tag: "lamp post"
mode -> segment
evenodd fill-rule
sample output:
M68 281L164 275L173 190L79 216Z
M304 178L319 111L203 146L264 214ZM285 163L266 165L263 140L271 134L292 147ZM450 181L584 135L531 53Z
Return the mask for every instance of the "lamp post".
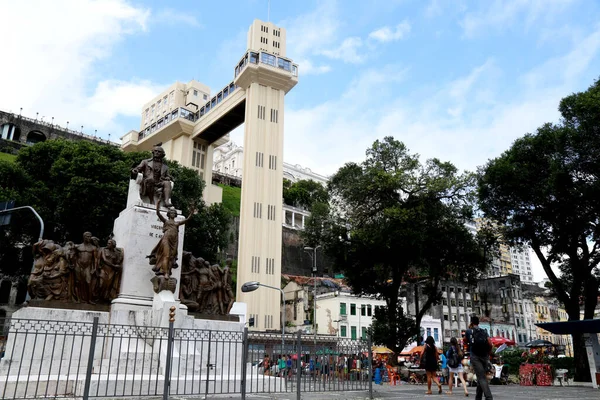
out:
M340 319L332 321L338 324L337 325L336 337L339 337L340 336L339 327L339 323L343 321Z
M282 339L281 337L282 343L281 354L284 354L284 346L285 324L285 295L282 289L275 287L263 284L257 281L251 281L243 284L241 290L245 293L252 292L256 290L261 286L267 288L280 291L282 298L283 305L282 312Z
M317 250L322 246L319 245L315 247L304 247L304 250L308 252L311 257L312 261L312 272L314 288L313 303L313 325L314 343L316 344L316 334L317 329L316 318L316 313L317 309L316 306L317 286L317 282L316 278L317 272ZM312 250L312 254L310 253Z

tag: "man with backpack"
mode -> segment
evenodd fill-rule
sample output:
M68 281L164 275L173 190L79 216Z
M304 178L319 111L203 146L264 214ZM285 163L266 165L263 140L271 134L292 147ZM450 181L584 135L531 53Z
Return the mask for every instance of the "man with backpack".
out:
M481 400L484 395L486 400L492 400L493 398L486 376L488 365L490 363L489 358L492 348L492 343L486 331L479 327L479 318L476 316L472 316L470 328L466 333L467 343L469 344L470 354L470 362L476 374L478 383L475 399Z

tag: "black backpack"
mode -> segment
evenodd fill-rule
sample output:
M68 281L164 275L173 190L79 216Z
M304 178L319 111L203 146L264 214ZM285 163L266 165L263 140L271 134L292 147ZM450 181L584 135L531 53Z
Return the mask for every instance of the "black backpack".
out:
M486 331L480 328L472 329L471 336L471 344L470 342L472 352L476 355L481 356L485 356L490 351L488 340L488 335Z
M457 368L460 364L459 356L458 353L454 347L451 347L448 360L447 361L448 366L451 368Z

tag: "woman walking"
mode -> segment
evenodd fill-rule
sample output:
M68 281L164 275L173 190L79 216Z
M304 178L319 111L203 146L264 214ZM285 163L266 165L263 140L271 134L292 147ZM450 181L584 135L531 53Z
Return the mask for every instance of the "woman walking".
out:
M447 361L449 369L449 390L446 394L452 394L452 390L454 385L454 375L456 374L459 378L463 386L464 390L465 396L469 395L466 382L463 375L464 373L463 367L461 362L463 357L463 354L456 338L452 337L450 341L450 347L447 353Z
M442 387L437 377L437 373L439 357L435 342L432 336L428 336L425 342L425 346L423 351L421 355L421 367L425 367L427 378L427 390L426 394L432 394L431 388L432 382L435 382L438 387L438 393L441 394L442 392Z

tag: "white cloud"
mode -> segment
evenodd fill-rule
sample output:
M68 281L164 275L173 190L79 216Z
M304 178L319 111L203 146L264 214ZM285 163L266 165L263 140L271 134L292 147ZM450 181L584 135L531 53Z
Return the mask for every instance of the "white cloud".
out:
M201 28L202 24L198 21L197 17L193 15L188 12L182 12L172 9L169 8L158 11L155 15L152 16L152 22L172 25L177 24L183 24L195 28Z
M315 63L312 58L331 48L336 42L340 25L337 14L337 6L336 1L332 0L320 2L317 8L308 13L302 14L292 19L285 20L278 23L278 26L286 26L286 46L289 50L288 55L291 59L308 61L312 67Z
M524 20L523 26L526 30L535 24L539 29L539 24L553 24L562 17L564 10L574 1L570 0L496 0L490 1L479 2L480 9L476 11L466 13L460 23L466 37L473 37L484 31L497 30L502 30L513 26L518 20L520 24Z
M116 115L138 115L142 104L147 101L150 93L155 93L157 86L145 81L113 81L97 82L96 66L110 56L114 47L125 37L147 30L150 10L133 6L122 0L91 1L87 0L49 2L41 0L24 2L4 2L2 15L4 21L0 25L0 37L11 39L3 41L3 53L17 55L0 67L0 87L4 95L0 99L0 108L15 111L22 107L24 115L31 116L38 112L49 120L54 115L54 122L64 126L68 120L71 127L85 126L87 133L96 129L106 137L109 131L113 132L113 138L123 133L124 128L115 126L114 119ZM23 24L23 17L27 16L27 30Z
M439 0L430 0L430 1L425 10L425 16L428 18L433 18L438 16L442 14L442 7Z
M342 60L347 63L361 63L365 60L366 56L361 50L363 43L362 39L358 37L348 37L336 48L328 50L324 50L320 53L329 58Z
M389 42L398 40L402 39L410 32L411 28L410 23L406 20L404 20L393 29L387 26L381 28L370 33L369 38L377 41L384 42Z
M308 59L300 59L294 61L298 63L300 70L301 76L312 75L317 75L326 73L331 71L331 67L325 64L323 65L313 65L312 61Z

